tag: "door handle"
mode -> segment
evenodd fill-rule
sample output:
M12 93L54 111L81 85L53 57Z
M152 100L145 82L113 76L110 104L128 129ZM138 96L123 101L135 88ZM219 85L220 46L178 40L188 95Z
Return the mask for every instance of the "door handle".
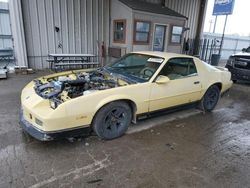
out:
M199 81L195 81L194 84L199 84L201 82Z

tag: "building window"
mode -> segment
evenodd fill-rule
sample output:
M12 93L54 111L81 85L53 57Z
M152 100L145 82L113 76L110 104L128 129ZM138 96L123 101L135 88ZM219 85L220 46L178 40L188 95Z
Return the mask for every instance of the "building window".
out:
M173 43L180 44L181 42L181 40L183 28L178 26L173 26L172 29L171 43Z
M114 42L121 43L125 43L126 37L126 20L114 20Z
M139 44L145 44L149 43L150 31L150 22L142 21L135 21L134 32L134 43Z

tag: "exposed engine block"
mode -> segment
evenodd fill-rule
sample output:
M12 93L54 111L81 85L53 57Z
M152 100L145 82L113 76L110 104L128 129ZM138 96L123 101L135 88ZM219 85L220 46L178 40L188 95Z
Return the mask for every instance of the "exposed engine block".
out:
M46 83L42 83L41 80L34 80L35 84L34 88L37 94L42 97L46 99L51 99L56 98L60 100L60 96L64 91L67 92L67 96L71 98L73 98L84 95L85 94L99 90L103 90L116 87L118 86L118 84L117 80L115 80L106 76L100 71L93 71L95 72L85 73L75 73L76 79L73 79L69 77L65 76L61 76L49 79Z

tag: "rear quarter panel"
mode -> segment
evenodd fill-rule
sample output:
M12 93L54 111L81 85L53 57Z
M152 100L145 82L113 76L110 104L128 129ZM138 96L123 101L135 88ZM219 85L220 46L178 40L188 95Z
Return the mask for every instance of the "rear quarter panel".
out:
M222 85L221 93L222 92L223 92L230 88L232 85L231 77L231 73L226 69L222 67L214 67L206 63L204 63L200 60L199 59L195 59L195 61L197 68L198 74L199 74L202 85L202 96L203 96L209 87L217 83L221 83Z

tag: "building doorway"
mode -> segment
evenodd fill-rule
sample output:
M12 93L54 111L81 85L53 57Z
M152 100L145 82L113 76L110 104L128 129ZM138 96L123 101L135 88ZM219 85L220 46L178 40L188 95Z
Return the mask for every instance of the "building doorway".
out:
M154 31L153 46L153 51L164 51L165 49L165 45L166 29L166 25L155 24Z

